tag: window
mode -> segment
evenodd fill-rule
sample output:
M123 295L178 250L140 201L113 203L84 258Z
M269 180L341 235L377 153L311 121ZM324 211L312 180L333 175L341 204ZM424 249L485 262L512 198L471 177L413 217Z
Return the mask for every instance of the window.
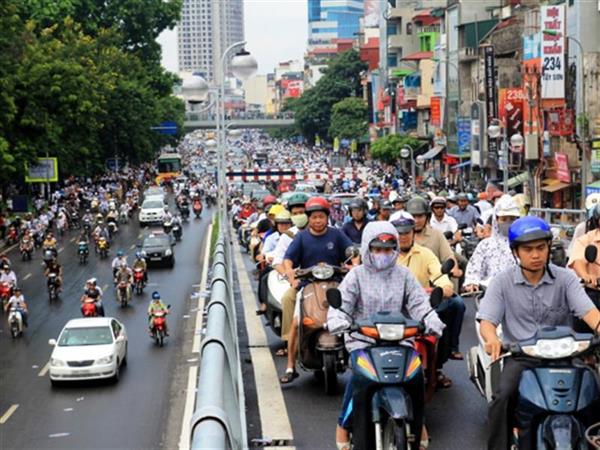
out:
M389 54L388 57L388 66L391 67L396 67L398 64L398 58L396 54Z
M388 34L389 35L394 35L398 34L397 24L388 24L387 28Z
M408 22L406 25L406 34L408 35L412 35L413 30L413 26L412 22Z

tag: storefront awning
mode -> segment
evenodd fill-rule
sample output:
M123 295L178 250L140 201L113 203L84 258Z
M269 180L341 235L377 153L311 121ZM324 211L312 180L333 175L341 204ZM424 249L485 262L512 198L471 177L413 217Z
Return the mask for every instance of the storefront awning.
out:
M445 146L440 145L436 145L430 149L425 153L421 155L422 159L431 159L437 156L445 147Z
M520 185L527 181L529 178L529 174L528 172L524 172L522 173L509 179L507 183L507 187L510 189L515 188L515 187Z
M544 186L541 187L541 190L545 192L553 193L571 186L571 184L569 183L565 183L555 179L544 179L543 182Z

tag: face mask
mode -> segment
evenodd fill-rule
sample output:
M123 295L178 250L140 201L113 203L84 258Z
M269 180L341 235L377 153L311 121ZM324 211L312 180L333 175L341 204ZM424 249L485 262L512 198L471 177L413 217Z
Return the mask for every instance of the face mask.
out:
M511 223L498 223L498 230L501 236L508 237L509 230Z
M385 253L371 254L373 262L374 267L379 270L385 269L392 266L395 262L396 258L396 252L393 252L389 254Z
M300 215L295 215L291 217L293 224L297 227L301 229L305 227L307 225L308 221L308 216L305 214L298 214Z

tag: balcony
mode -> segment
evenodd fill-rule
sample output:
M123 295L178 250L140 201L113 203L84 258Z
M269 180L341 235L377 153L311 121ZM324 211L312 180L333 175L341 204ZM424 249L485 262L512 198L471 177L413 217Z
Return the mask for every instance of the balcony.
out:
M403 12L406 13L406 11L401 8L389 8L388 11L387 19L390 20L398 18L402 18L403 14Z
M468 47L463 47L459 49L459 60L462 61L467 61L474 60L478 58L478 53L476 48Z
M389 35L387 41L387 45L389 49L396 49L404 47L406 42L404 36L402 35Z

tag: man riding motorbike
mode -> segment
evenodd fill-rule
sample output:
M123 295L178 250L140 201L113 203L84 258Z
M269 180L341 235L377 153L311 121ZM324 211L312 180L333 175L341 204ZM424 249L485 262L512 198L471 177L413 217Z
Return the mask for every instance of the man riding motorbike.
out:
M117 251L117 255L116 256L113 260L111 264L115 285L116 283L116 275L118 271L122 265L127 265L127 257L121 249Z
M351 220L342 226L341 230L354 244L361 244L362 235L365 227L369 222L366 216L368 207L367 203L363 199L357 198L348 203L348 209Z
M547 223L540 218L528 216L518 219L509 228L509 243L517 264L502 271L492 279L481 302L476 318L480 323L480 333L485 343L485 351L496 361L502 352L502 343L497 334L497 328L501 323L504 342L511 343L530 338L542 327L563 325L572 326L574 315L582 319L597 334L600 330L600 312L586 294L578 278L570 269L562 268L550 263L550 248L552 233ZM489 432L488 449L507 450L511 430L512 404L523 370L534 367L536 362L529 359L506 358L498 387L489 406L488 415Z
M80 301L82 305L82 312L83 310L83 304L87 302L91 301L95 304L96 310L98 315L104 317L104 309L102 303L102 297L103 293L101 288L97 285L97 281L94 277L86 281L86 285L84 291L84 293L81 298Z
M135 257L136 255L136 259L133 264L132 267L133 270L140 269L142 270L144 278L144 282L147 283L148 279L147 270L147 263L141 252L137 251Z
M56 255L57 251L56 246L57 248L57 242L55 238L54 237L52 232L48 232L44 241L42 245L43 250L52 250L55 255Z
M344 311L356 321L369 318L372 314L382 311L406 311L409 317L416 320L424 319L427 331L440 336L445 327L435 312L428 314L431 308L428 298L418 282L408 269L396 264L398 253L397 244L398 234L391 222L370 222L365 228L362 239L361 250L362 264L352 269L346 276L339 287L342 298L342 310L329 308L327 325L330 332L334 333L348 328L350 323ZM353 414L352 389L351 379L346 386L343 403L336 430L336 445L339 450L350 450L350 422ZM367 343L354 339L349 335L345 335L346 347L349 353L368 347ZM423 433L420 438L422 447L426 447L426 434ZM414 411L422 411L423 404L413 404Z
M441 233L450 232L454 235L458 230L458 224L454 218L447 213L447 203L445 197L434 197L430 203L430 207L432 212L432 215L429 223L432 228L441 232Z
M56 277L56 282L57 292L61 292L63 270L61 265L59 264L57 259L53 258L48 264L45 269L44 274L50 283L50 275L55 273Z
M160 294L157 290L152 293L152 299L147 310L148 316L149 332L150 336L153 336L154 319L154 315L161 312L166 315L169 311L167 307L161 300ZM165 326L164 328L166 336L169 336L167 325L165 320Z
M289 383L298 376L295 367L298 325L295 318L296 294L304 286L295 276L295 268L309 268L322 262L335 266L341 266L346 259L345 250L353 244L342 232L335 228L328 226L328 219L330 208L329 202L322 197L312 197L306 203L305 207L308 218L308 229L300 232L294 239L286 251L283 263L284 269L291 287L284 295L282 299L282 336L288 336L288 362L285 374L279 379L283 383Z
M457 197L458 205L450 209L449 214L451 216L457 221L458 225L463 225L467 227L475 228L477 224L477 220L480 216L480 212L473 206L469 204L469 199L467 193L460 193Z
M23 327L28 327L28 307L21 290L19 287L15 287L13 294L8 301L4 307L4 311L7 312L12 308L16 308L20 312L23 325Z

